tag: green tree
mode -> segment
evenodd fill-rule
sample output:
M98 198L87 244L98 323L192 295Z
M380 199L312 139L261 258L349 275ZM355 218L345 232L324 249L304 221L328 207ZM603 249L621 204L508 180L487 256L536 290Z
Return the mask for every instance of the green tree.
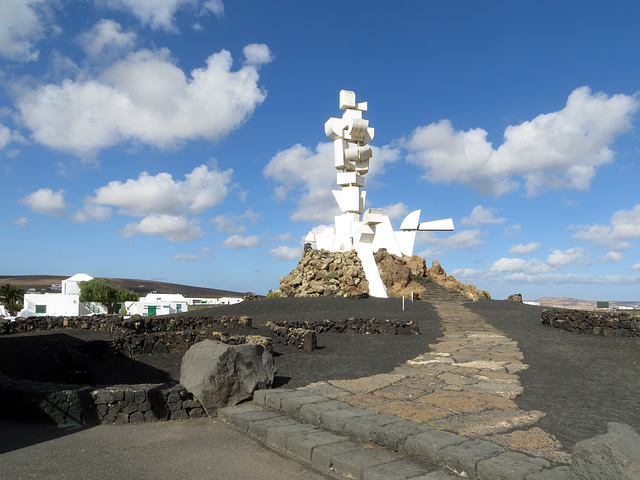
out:
M128 301L138 301L138 295L134 292L109 285L104 279L93 279L93 280L81 282L79 284L81 292L79 301L83 303L92 302L100 303L106 307L109 314L115 313L117 303Z
M11 315L16 315L23 307L24 290L19 286L10 284L6 284L0 287L0 303L3 304Z

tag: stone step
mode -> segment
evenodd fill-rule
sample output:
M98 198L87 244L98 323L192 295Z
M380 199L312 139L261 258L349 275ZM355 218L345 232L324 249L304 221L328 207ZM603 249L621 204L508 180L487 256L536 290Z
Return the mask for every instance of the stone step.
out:
M388 414L382 414L349 405L343 402L300 390L273 389L256 391L252 402L222 409L218 411L219 418L263 442L272 448L292 455L324 473L337 478L372 480L378 479L453 480L462 477L480 480L511 479L532 479L559 480L568 478L566 467L549 468L548 462L519 453L506 451L505 447L483 440L476 440Z
M425 277L418 277L413 279L424 286L426 289L425 293L421 296L421 299L431 302L458 302L463 303L470 300L464 295L456 290L450 289L447 288L434 282L429 282Z

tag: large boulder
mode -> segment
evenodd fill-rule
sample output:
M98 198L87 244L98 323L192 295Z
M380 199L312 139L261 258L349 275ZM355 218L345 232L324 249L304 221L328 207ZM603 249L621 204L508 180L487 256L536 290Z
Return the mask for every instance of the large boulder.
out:
M576 443L572 453L572 471L580 480L627 480L640 479L640 435L631 427L625 424L609 422L607 433Z
M275 369L272 355L264 349L262 345L253 344L229 345L213 340L204 340L193 345L185 354L182 360L180 378L180 383L199 400L209 416L215 416L218 408L235 405L240 402L251 398L255 390L268 388L272 385L275 374Z

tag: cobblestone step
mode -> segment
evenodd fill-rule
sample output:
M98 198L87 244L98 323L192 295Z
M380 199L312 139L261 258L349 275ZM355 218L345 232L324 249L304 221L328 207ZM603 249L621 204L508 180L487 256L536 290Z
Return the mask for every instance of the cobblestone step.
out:
M425 293L421 295L421 299L432 303L443 302L452 302L463 303L469 301L469 300L466 296L455 290L449 289L434 282L430 282L422 277L417 277L413 279L423 285L426 289Z

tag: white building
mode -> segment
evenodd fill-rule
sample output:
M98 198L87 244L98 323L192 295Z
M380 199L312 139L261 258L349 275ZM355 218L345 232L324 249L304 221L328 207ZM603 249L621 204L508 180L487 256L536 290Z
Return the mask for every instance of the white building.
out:
M124 307L117 308L116 311L124 315L138 315L145 316L175 314L188 311L188 300L181 294L166 294L150 293L140 299L136 302L125 302Z
M218 298L186 298L188 305L231 305L240 303L244 300L239 297L222 297Z
M94 278L84 273L80 273L62 281L62 286L61 293L28 293L24 294L23 309L18 313L17 317L41 316L72 316L89 315L95 313L106 313L106 309L101 304L82 304L79 299L80 295L80 288L79 283L83 281L89 281Z

